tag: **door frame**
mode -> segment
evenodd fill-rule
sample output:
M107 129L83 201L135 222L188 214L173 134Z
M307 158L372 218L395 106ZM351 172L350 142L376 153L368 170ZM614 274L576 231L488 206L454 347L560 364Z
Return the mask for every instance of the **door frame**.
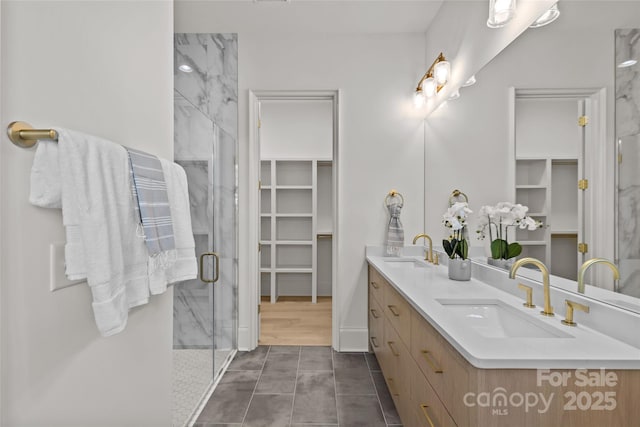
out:
M615 180L615 146L609 141L607 125L608 106L606 88L557 88L551 89L539 88L525 89L510 87L508 91L509 155L508 182L513 192L512 197L515 201L515 106L516 98L543 98L584 99L589 122L585 130L585 152L592 153L589 159L584 159L583 174L589 181L589 193L584 194L583 231L583 239L589 243L589 253L586 258L600 257L614 259L614 242L612 238L617 228L616 219L613 213ZM601 269L590 272L596 275L592 278L601 283L611 283L610 273ZM614 224L610 231L600 224Z
M337 277L339 258L338 254L339 226L338 216L339 208L339 160L340 156L339 131L339 106L340 90L299 90L294 91L286 90L249 90L249 165L248 170L249 190L249 220L248 239L250 248L258 248L260 239L259 232L260 223L259 208L260 152L259 129L259 106L261 101L272 100L328 100L332 102L333 114L333 152L332 171L333 225L332 248L332 348L339 349L339 304L340 298ZM249 310L248 346L249 350L257 347L259 336L259 317L258 308L260 301L260 258L258 250L252 250L247 263L249 281L247 298L243 301L239 301L239 310Z

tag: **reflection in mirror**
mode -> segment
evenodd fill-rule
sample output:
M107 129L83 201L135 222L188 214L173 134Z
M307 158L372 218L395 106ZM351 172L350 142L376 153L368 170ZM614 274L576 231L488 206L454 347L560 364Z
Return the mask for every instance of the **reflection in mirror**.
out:
M546 27L528 30L478 73L476 85L461 89L459 99L448 102L426 118L425 197L426 231L439 230L441 212L452 188L464 188L470 199L473 210L502 201L516 201L518 192L532 191L517 188L516 136L523 119L515 120L519 101L544 103L562 94L573 110L567 126L540 117L530 146L546 151L534 155L549 159L548 186L553 189L554 165L556 178L566 176L565 183L573 181L573 192L567 184L561 186L568 196L554 198L552 189L544 199L543 208L554 205L562 207L560 217L551 209L535 213L547 215L548 227L534 236L517 235L518 241L545 240L544 250L528 247L529 255L537 250L540 258L548 262L554 273L551 284L577 293L576 273L582 261L597 257L619 261L624 280L624 261L616 259L616 201L616 138L615 117L620 121L632 120L640 127L640 119L637 115L624 118L617 112L614 56L616 28L640 28L640 2L595 1L591 2L561 2L559 19ZM630 292L614 293L611 273L607 268L591 268L587 278L586 296L640 312L640 295ZM571 153L571 159L555 158L551 150L559 147L553 141L561 125L577 134L584 130L584 153ZM620 234L628 235L630 229L640 231L640 175L637 176L638 195L624 202L632 221L620 223ZM624 95L623 99L638 112L640 104L640 70L631 66L625 85L635 96ZM640 235L635 246L638 255L628 263L636 262L635 278L628 281L640 284ZM578 123L580 101L585 105L590 124L582 128ZM488 251L485 242L472 238L473 252L485 250L485 261ZM588 190L578 192L576 178L588 178ZM639 171L640 147L637 156L629 155L635 162L629 166L633 172ZM539 281L540 272L530 271L524 273ZM585 243L585 254L578 253L576 243ZM477 219L469 220L471 235L476 228ZM577 218L570 221L568 216L570 206ZM560 256L567 257L566 261L553 263ZM555 252L551 239L558 239ZM456 165L456 173L451 175L451 165ZM636 135L632 140L634 144L640 144ZM446 186L442 184L442 177L447 177ZM627 247L633 246L629 237Z
M621 278L619 287L620 293L640 298L640 141L640 66L637 61L640 57L640 29L623 29L615 31L616 49L615 61L616 67L616 135L618 143L618 173L617 210L618 214L617 241L617 260L620 268Z

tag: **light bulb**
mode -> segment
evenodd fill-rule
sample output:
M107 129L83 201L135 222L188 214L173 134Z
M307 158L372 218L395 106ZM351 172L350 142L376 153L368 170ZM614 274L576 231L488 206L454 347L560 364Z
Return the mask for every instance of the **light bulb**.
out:
M428 98L432 97L436 94L437 90L437 84L434 78L432 77L428 77L423 81L421 86L423 94Z
M422 90L417 90L414 94L414 106L417 108L421 108L425 103L425 98L423 93Z
M498 28L502 27L515 17L516 0L490 0L489 17L487 21L487 26L491 28Z
M544 13L532 24L531 24L529 28L538 28L549 24L556 20L560 16L560 12L558 9L558 5L554 4L551 8Z
M448 81L450 74L451 67L449 61L439 61L434 67L433 71L434 77L438 85L442 86Z

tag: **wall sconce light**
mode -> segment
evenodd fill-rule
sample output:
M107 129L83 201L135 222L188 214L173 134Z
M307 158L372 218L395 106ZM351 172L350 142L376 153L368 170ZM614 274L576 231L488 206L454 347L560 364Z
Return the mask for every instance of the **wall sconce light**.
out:
M539 17L535 22L528 27L530 28L538 28L549 24L556 20L560 15L557 3Z
M430 98L436 95L449 80L451 70L451 66L442 53L441 52L432 64L427 71L419 81L414 94L414 103L416 107L421 107L425 102L426 98Z
M516 0L490 0L489 9L489 17L487 21L487 26L490 28L500 28L504 26L515 17L516 5Z

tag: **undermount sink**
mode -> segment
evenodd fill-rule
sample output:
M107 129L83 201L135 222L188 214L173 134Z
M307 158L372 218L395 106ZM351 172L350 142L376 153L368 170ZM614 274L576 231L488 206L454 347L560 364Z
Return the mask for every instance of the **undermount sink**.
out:
M469 328L486 338L572 338L571 335L522 312L499 300L493 299L436 299L450 315L465 323Z
M423 261L411 258L392 258L384 260L385 264L391 267L402 268L410 267L411 268L425 268L429 265Z

